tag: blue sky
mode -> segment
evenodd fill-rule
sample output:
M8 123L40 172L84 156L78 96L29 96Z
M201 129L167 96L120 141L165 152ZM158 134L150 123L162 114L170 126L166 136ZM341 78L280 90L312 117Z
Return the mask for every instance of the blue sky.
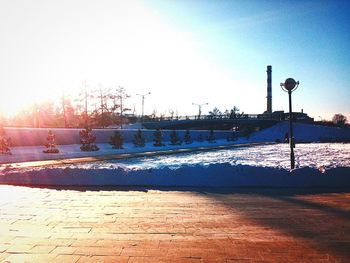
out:
M167 18L179 28L193 33L205 46L203 52L215 63L226 71L233 71L232 75L244 77L246 81L256 83L257 78L262 81L263 70L266 65L273 65L273 87L274 109L286 108L286 102L283 98L284 95L279 88L279 83L289 76L301 81L300 88L295 94L295 109L305 108L317 119L319 115L328 117L337 111L349 114L350 88L350 20L349 16L350 6L347 1L264 1L173 1L171 6L162 2ZM247 87L235 87L236 92ZM263 91L264 81L260 85ZM252 92L256 91L253 87Z
M155 110L159 113L166 113L171 109L182 115L194 115L198 110L192 103L210 103L202 109L204 113L216 106L222 110L237 106L246 113L262 113L266 107L266 65L272 65L273 92L273 110L288 110L287 96L278 85L290 76L300 81L300 85L293 95L293 109L298 111L302 109L317 120L321 118L331 118L334 113L342 113L350 117L350 57L349 2L345 1L229 1L170 0L164 1L142 0L138 1L78 0L70 1L16 0L12 1L0 0L0 33L2 37L0 44L0 86L3 95L0 99L0 111L10 112L34 101L57 98L63 92L74 95L86 80L90 88L99 86L114 88L124 86L129 92L128 106L140 113L141 99L136 93L153 92L145 100L145 114ZM18 94L23 94L22 98L18 98Z

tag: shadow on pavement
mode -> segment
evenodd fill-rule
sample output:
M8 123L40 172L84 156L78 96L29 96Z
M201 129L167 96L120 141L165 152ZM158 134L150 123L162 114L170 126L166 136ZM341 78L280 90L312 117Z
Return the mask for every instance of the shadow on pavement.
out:
M37 188L57 190L88 191L137 191L146 192L151 190L158 191L168 191L191 192L196 192L202 194L220 194L224 195L231 194L258 194L270 196L278 196L283 195L283 196L306 195L312 194L335 193L350 193L350 187L281 187L212 187L197 187L177 186L173 187L151 186L69 186L65 185L61 186L57 186L47 185L49 186L41 185L36 186L34 185L19 185L20 187Z
M204 197L210 199L213 205L223 206L229 208L227 213L237 214L246 220L250 225L257 226L268 229L277 233L277 237L285 241L285 246L292 244L300 244L303 246L310 247L317 251L321 255L331 255L341 262L350 260L350 188L247 188L243 187L237 188L177 187L83 187L70 187L68 186L56 187L31 187L29 188L37 188L58 191L80 191L84 192L91 191L137 191L146 193L150 191L163 191L186 193L193 193ZM261 236L260 239L268 245L271 242L279 242L270 237ZM288 248L288 251L293 250L293 248ZM258 241L248 241L251 242L260 242Z

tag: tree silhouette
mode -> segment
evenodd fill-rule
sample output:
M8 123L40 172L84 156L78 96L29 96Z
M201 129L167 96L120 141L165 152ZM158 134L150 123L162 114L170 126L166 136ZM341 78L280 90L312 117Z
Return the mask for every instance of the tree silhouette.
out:
M154 134L154 144L152 145L157 146L164 146L164 144L162 142L162 133L160 129L158 129L154 132L153 136Z
M12 154L10 148L9 148L10 146L11 138L6 136L6 133L3 127L0 127L0 153L3 154L7 154L11 155Z
M170 135L170 139L171 145L181 145L181 142L179 137L176 131L174 130L172 131L171 131Z
M124 142L122 134L118 131L115 131L113 136L110 137L110 142L109 142L113 147L115 149L123 149L123 142Z
M209 132L209 134L207 138L207 141L210 143L215 143L215 138L213 129L212 128Z
M347 118L342 114L335 114L332 119L332 122L338 126L342 127L345 126L346 122L347 122Z
M217 107L213 107L215 108L211 111L209 111L209 114L210 118L214 118L221 117L222 113Z
M96 141L96 135L95 137L92 133L92 129L90 127L86 127L83 131L82 129L79 133L80 135L80 141L82 145L81 145L80 149L83 151L98 151L99 149L99 147L93 143Z
M203 142L204 140L203 135L200 133L197 138L198 143L199 142Z
M145 139L141 130L139 128L138 130L134 136L134 138L133 143L135 147L144 147L145 145Z
M59 151L56 146L55 138L55 134L50 130L48 132L47 141L45 145L45 146L47 149L42 152L46 153L58 153Z
M187 144L191 144L193 141L190 134L189 130L186 130L184 137L184 142Z

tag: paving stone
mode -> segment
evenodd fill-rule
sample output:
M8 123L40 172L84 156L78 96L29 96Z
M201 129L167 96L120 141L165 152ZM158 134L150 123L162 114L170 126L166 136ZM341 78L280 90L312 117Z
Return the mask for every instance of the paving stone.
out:
M350 262L350 193L343 191L317 190L265 189L193 189L186 188L162 189L105 188L55 189L35 188L0 185L0 195L14 193L15 197L1 203L0 210L0 261L7 262L149 262L314 262Z
M50 262L54 260L55 256L56 255L44 254L10 254L5 258L4 262L16 263L19 262L17 263L29 262L27 263L34 262Z
M33 247L29 250L29 253L34 254L48 254L56 248L55 246L38 245L37 245Z
M118 256L121 254L122 248L108 247L91 247L85 246L87 247L76 247L74 254L78 255L89 256Z
M80 255L56 255L56 257L50 262L57 263L74 263L78 262L81 257Z
M57 246L59 247L55 247L55 249L51 251L52 254L63 255L73 255L74 253L77 249L76 247L62 246Z
M25 245L19 244L21 245L13 245L6 250L6 253L17 254L26 254L30 253L30 250L36 245L32 244ZM33 242L34 244L34 239Z
M94 256L86 257L88 256L83 256L79 259L78 263L107 263L105 262L112 263L128 263L129 259L129 257L117 256Z

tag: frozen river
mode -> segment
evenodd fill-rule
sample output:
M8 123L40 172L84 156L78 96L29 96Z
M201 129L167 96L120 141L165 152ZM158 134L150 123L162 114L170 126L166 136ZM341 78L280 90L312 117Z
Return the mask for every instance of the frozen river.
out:
M74 167L87 168L113 168L119 166L131 169L155 169L166 168L175 169L185 165L201 165L206 166L212 164L217 164L228 163L232 165L245 165L259 167L269 167L289 169L290 165L290 149L288 144L275 144L271 145L266 145L250 147L240 147L224 150L189 153L184 154L156 156L145 158L135 158L126 160L108 161L86 164L74 165ZM338 167L350 167L350 144L340 143L313 143L309 144L297 144L295 150L296 168L307 167L318 169L322 167L328 169Z

